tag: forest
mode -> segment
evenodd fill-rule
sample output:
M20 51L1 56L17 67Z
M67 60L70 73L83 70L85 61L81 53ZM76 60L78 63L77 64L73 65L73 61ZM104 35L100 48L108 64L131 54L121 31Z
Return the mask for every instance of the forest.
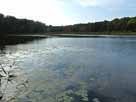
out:
M0 14L0 35L4 35L15 34L19 34L32 33L30 34L37 33L42 33L46 32L46 26L45 24L38 21L36 21L25 19L17 19L16 17L12 16L5 16L2 14Z
M49 27L49 32L63 32L67 33L74 32L72 33L76 32L83 33L91 32L89 33L94 32L92 33L96 32L100 33L105 32L136 32L136 17L126 17L122 18L118 19L119 18L114 19L111 21L106 21L105 19L105 21L90 23L79 24L64 26L49 26L48 29Z
M13 16L5 16L2 14L0 14L0 34L1 36L5 35L14 34L36 34L41 33L39 34L56 33L91 33L89 34L96 32L100 33L105 32L136 32L136 17L131 17L117 18L110 21L104 20L106 21L87 23L83 23L71 25L61 26L45 25L47 24L37 21L36 21L25 19L19 19Z

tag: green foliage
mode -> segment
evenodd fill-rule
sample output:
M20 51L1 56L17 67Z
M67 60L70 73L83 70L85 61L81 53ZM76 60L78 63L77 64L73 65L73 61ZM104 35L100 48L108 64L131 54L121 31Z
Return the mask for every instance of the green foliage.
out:
M46 32L47 28L45 24L40 22L31 20L23 19L18 19L12 16L5 16L2 14L0 14L0 35L13 34L28 33L42 33Z
M128 23L129 24L136 24L136 18L133 18L129 20Z
M119 18L117 18L111 21L105 21L90 23L79 24L64 26L54 26L56 27L52 26L48 27L48 29L51 29L47 31L51 32L55 32L55 33L59 32L68 33L73 32L71 33L78 32L82 33L86 32L84 33L93 32L91 33L96 34L95 32L102 32L106 33L104 32L109 32L108 34L110 34L110 32L130 32L130 31L132 32L134 31L135 33L136 29L136 17L125 17L123 18L117 19Z
M18 19L12 16L5 16L2 14L0 14L0 35L14 34L18 34L31 33L31 34L36 33L55 33L73 33L77 32L84 33L93 32L91 33L96 34L98 32L109 32L108 34L110 34L110 32L134 32L136 31L136 17L126 17L118 19L118 18L115 19L111 21L104 21L91 23L87 23L81 24L83 23L73 25L63 26L53 26L51 25L47 26L43 23L36 21L24 19Z
M131 31L136 31L136 17L134 18L133 18L128 21L128 25L126 26L128 26L128 30Z

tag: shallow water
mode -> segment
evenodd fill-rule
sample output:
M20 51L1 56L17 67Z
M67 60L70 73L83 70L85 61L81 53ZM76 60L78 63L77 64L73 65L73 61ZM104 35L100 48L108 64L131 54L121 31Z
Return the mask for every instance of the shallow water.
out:
M1 48L0 57L2 63L6 63L10 61L15 62L18 67L25 73L25 77L27 77L28 81L28 86L26 91L20 94L16 95L13 102L64 102L67 100L66 102L110 102L136 102L136 83L135 79L136 75L136 38L107 38L63 38L48 38L40 40L36 40L28 43L12 45L5 45Z

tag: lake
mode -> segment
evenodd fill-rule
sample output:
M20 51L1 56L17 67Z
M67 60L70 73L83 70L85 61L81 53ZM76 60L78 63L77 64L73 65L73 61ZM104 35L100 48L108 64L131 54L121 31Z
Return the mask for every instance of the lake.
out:
M75 38L69 37L56 37L44 38L24 43L7 44L1 45L0 50L0 61L3 67L16 67L19 71L17 72L23 74L16 74L19 75L19 80L13 78L11 82L7 81L4 85L8 86L3 88L4 100L10 100L10 102L136 102L136 80L135 82L136 74L136 38L130 37L126 37L122 38L118 37L107 37L82 37Z

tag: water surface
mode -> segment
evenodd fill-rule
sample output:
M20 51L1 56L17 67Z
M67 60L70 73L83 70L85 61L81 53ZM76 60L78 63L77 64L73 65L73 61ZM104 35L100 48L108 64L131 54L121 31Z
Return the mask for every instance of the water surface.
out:
M23 89L23 94L17 95L14 99L15 102L59 102L119 102L136 102L136 83L135 79L136 75L136 53L135 55L136 49L136 38L117 38L119 37L113 38L69 38L64 37L60 38L53 38L46 38L41 40L37 40L29 42L23 44L9 45L5 45L1 47L0 58L2 63L10 63L9 60L16 63L16 67L17 66L24 72L25 77L27 77L28 81L27 90Z

